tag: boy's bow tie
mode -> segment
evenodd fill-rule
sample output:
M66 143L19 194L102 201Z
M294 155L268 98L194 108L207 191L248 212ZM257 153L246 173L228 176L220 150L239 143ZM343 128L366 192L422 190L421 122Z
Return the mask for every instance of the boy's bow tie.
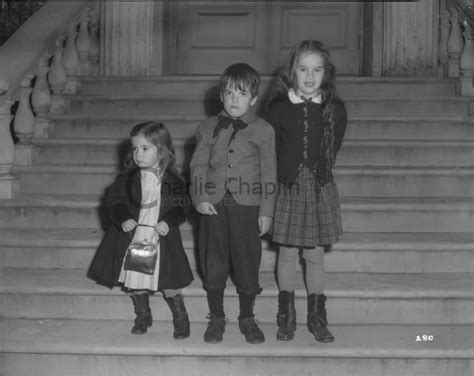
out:
M213 134L213 138L217 137L217 136L221 129L228 129L229 125L232 124L235 132L240 129L244 129L249 125L240 119L233 119L225 116L219 115L218 118L218 123L215 128Z

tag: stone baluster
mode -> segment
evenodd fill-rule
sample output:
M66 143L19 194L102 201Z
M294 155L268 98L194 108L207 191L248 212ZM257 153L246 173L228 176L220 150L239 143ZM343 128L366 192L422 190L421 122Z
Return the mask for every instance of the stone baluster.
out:
M447 71L448 69L447 64L449 60L447 47L448 43L450 24L449 22L450 16L449 12L445 9L440 11L439 20L439 26L440 32L438 49L439 53L439 57L438 62L439 60L438 72L439 76L443 76L447 75Z
M461 75L459 88L461 93L459 94L467 96L474 95L473 81L474 73L474 48L472 38L471 27L466 20L464 23L464 47L460 58L460 62L459 66Z
M48 82L52 92L55 95L59 95L63 93L67 80L67 76L64 68L62 60L64 37L62 36L56 40L56 48L48 74Z
M459 77L459 61L463 47L463 40L457 11L453 9L451 12L451 19L450 17L451 29L450 34L448 40L447 49L449 58L448 71L448 77Z
M97 75L99 71L99 51L100 47L99 42L99 16L100 16L99 12L95 10L91 10L90 13L91 20L90 27L90 33L91 43L89 52L90 72L91 75Z
M87 75L89 72L89 62L88 58L91 45L91 39L89 33L89 16L90 8L86 8L82 13L80 22L79 27L79 32L75 42L78 55L79 59L79 64L77 73L83 75Z
M14 119L14 128L15 134L19 141L15 147L15 165L30 165L33 158L33 150L34 148L30 140L34 137L35 119L32 109L30 99L32 91L31 84L33 76L29 73L22 81L20 85L19 102L17 110Z
M49 112L55 114L63 114L65 111L65 99L63 95L66 91L66 86L69 85L69 91L74 92L72 86L75 85L75 77L68 77L65 70L63 62L64 49L63 48L65 37L61 36L56 41L56 48L52 63L48 73L48 81L52 94L51 103ZM51 129L53 123L44 121L36 124L35 131L35 137L42 138L47 138L49 129Z
M51 55L47 54L40 60L39 71L32 93L32 105L35 115L34 138L46 138L50 127L50 122L47 115L50 113L53 103L53 96L51 92L51 80L57 84L55 87L56 92L63 90L66 82L65 77L65 73L60 61L56 57L61 55L61 42L64 38L60 38L56 43L56 51L50 67L47 66ZM51 70L55 67L55 71Z
M76 30L78 23L74 22L70 24L67 38L63 55L63 65L67 75L75 75L79 64L79 57L76 49L76 45L75 41L77 33Z
M31 83L33 76L29 73L22 81L20 84L19 102L17 110L15 115L14 122L14 128L15 134L18 138L20 144L25 144L29 143L34 133L34 114L32 110L30 98L32 92Z
M66 40L65 46L62 59L64 69L67 75L67 81L65 87L64 94L75 94L78 89L78 80L72 76L76 74L79 66L79 58L75 42L77 34L76 30L77 28L77 22L72 22L69 27L68 36Z
M49 70L48 63L51 57L51 54L45 54L39 61L38 73L36 79L33 89L31 99L31 103L35 114L37 119L45 119L49 111L51 103L51 92L47 80L47 75Z
M13 166L15 158L15 149L10 127L12 118L11 111L11 107L14 101L8 100L0 104L0 199L10 199L14 197L18 194L18 181L11 173L11 169Z

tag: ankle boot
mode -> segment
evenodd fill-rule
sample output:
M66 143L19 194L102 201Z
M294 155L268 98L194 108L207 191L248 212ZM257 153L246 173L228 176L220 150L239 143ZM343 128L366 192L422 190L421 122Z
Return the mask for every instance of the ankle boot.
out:
M189 337L190 333L190 325L188 315L184 303L183 296L180 294L172 297L166 298L166 300L171 310L173 317L173 322L174 330L173 335L174 339L183 339Z
M257 322L254 318L254 313L255 295L249 295L239 294L240 315L239 316L239 328L241 332L245 337L246 341L251 344L259 344L265 341L264 333L260 329L257 324Z
M148 327L152 327L152 320L153 322L151 311L149 304L149 293L144 293L142 294L133 294L131 297L134 304L134 309L137 316L134 321L135 323L131 331L132 334L143 334L147 332Z
M311 294L308 298L307 325L308 329L314 336L317 341L325 343L334 341L334 337L327 327L327 320L325 307L325 303L326 297L322 294Z
M296 315L294 297L294 292L281 291L278 296L278 307L277 320L278 328L277 335L277 340L289 341L294 338L294 333L296 330Z
M223 339L223 335L225 331L225 327L228 320L223 316L216 316L212 313L208 315L209 320L208 325L206 330L204 334L204 342L209 343L215 344L220 343Z
M327 299L325 295L323 294L316 294L318 302L317 307L317 314L325 325L327 326L328 324L327 318L327 314L326 310L325 303Z

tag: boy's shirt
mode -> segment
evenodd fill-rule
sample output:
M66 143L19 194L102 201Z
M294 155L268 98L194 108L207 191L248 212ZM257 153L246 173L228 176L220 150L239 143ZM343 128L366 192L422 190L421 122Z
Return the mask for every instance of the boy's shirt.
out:
M260 206L259 215L273 217L275 197L277 192L275 137L273 127L264 120L252 114L248 113L239 118L249 125L244 129L239 129L234 138L229 145L229 141L234 130L232 124L226 129L221 129L216 137L212 137L218 122L218 116L228 116L224 111L217 116L209 117L199 125L197 131L197 145L190 164L191 172L191 195L194 205L204 202L215 204L222 200L227 189L237 202L242 205Z

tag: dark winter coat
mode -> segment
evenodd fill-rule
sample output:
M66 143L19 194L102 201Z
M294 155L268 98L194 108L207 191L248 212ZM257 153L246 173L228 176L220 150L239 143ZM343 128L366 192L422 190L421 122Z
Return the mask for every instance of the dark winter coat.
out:
M141 183L140 172L138 168L128 173L120 174L115 181L107 190L104 198L105 204L109 212L110 218L113 223L107 231L98 249L89 269L89 277L100 283L110 286L117 284L126 250L134 233L124 233L120 225L125 221L132 218L137 221L140 209L141 197ZM166 171L162 180L160 212L158 222L165 221L169 227L169 233L165 236L160 236L160 265L158 289L175 289L187 286L193 279L193 275L183 247L179 226L185 219L185 207L190 204L184 181L172 171Z

